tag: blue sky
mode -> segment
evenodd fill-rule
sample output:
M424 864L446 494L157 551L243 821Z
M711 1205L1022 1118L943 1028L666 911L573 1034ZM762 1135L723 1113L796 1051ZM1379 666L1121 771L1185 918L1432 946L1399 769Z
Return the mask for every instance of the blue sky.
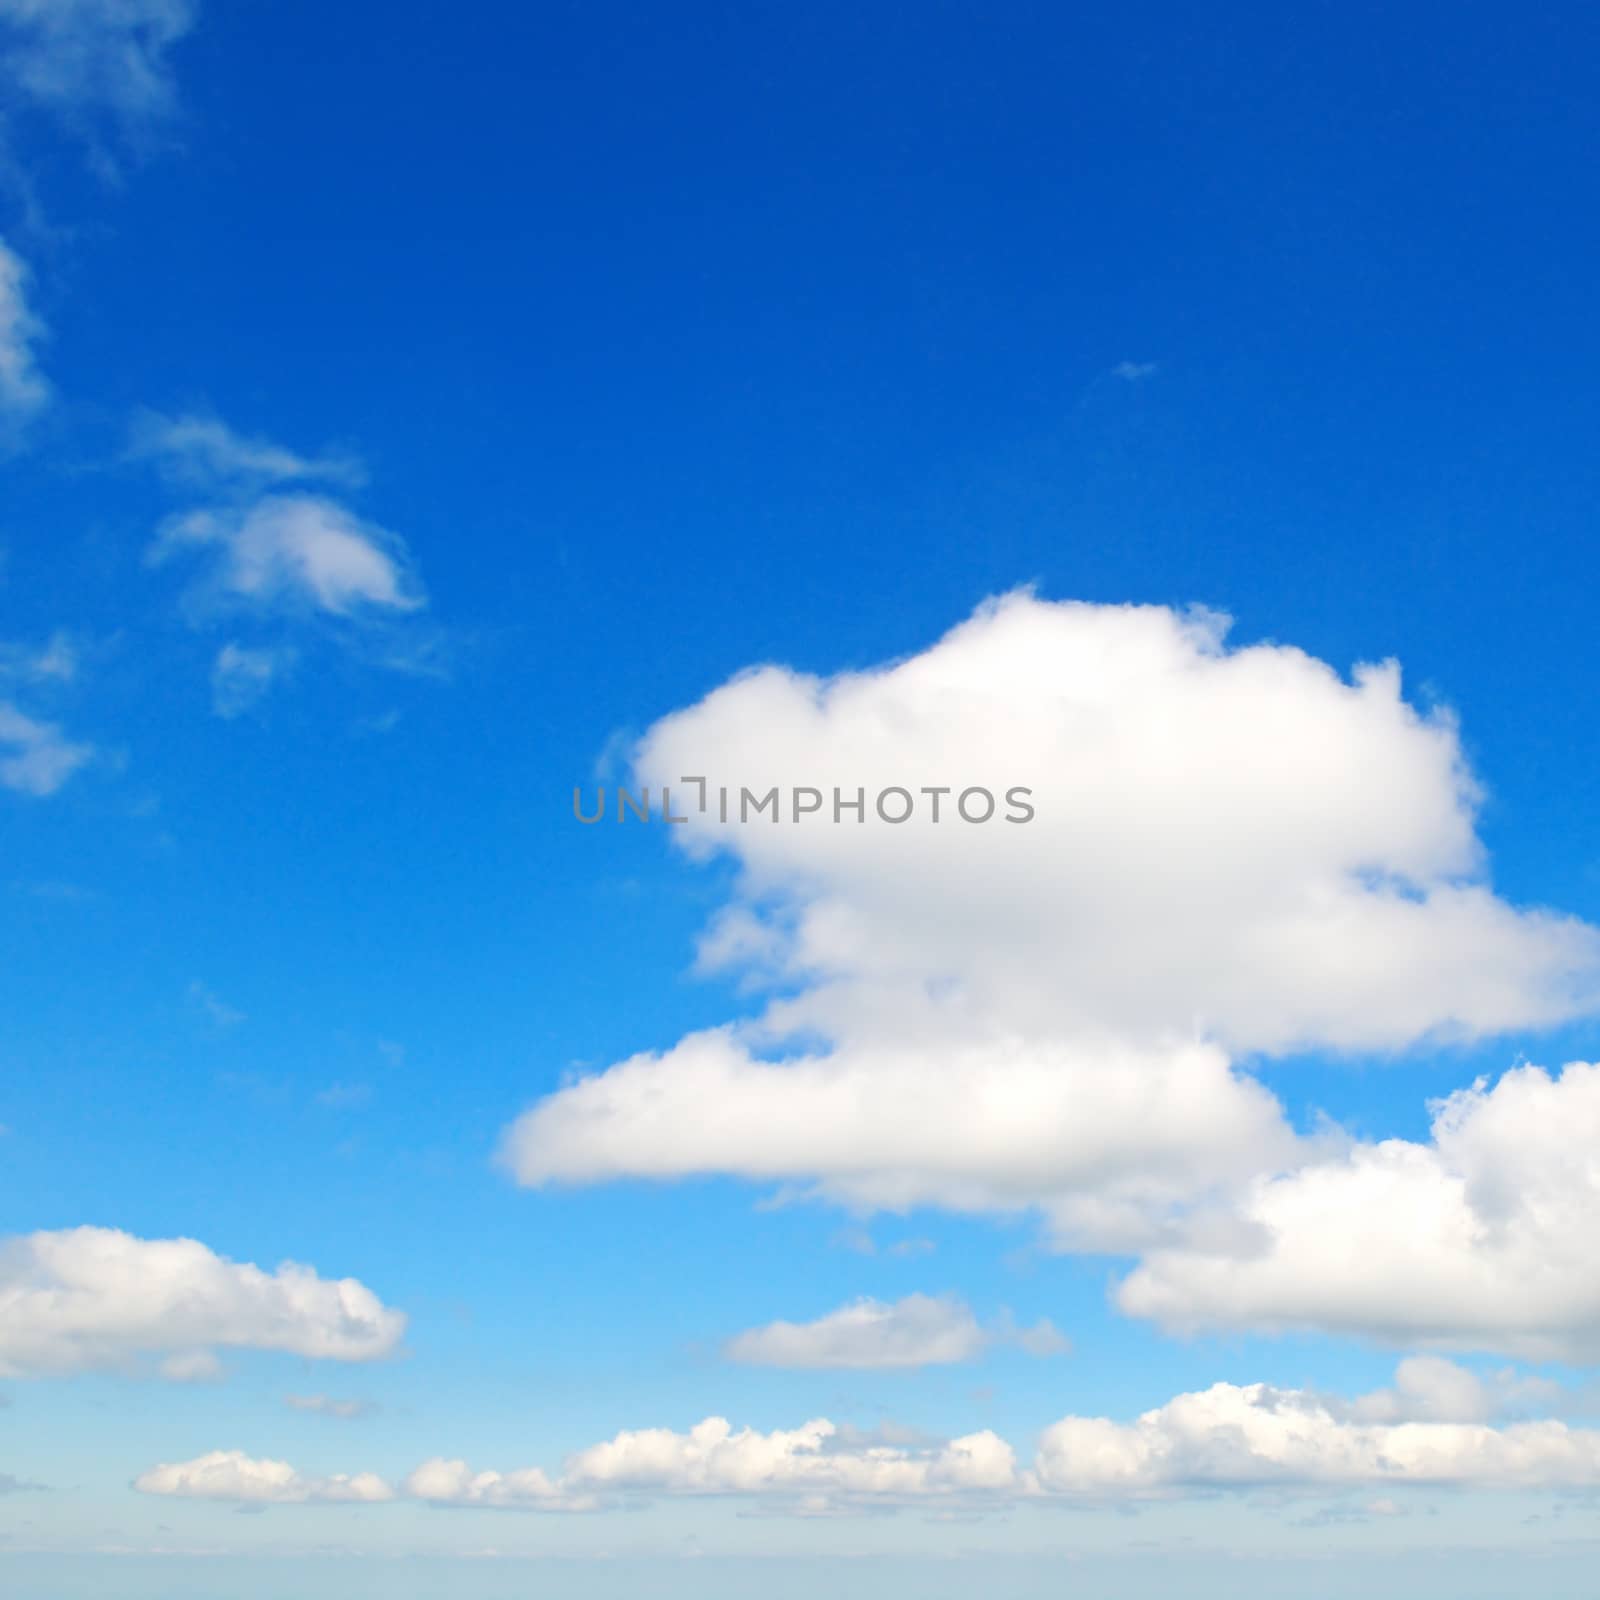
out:
M1537 1549L1554 1595L1580 1594L1594 1516L1600 1289L1578 1243L1595 1209L1600 1087L1562 1067L1600 1052L1600 869L1592 715L1595 22L1581 7L1177 8L403 6L0 0L0 1553L21 1596L508 1592L535 1580L586 1594L636 1572L667 1594L828 1582L847 1595L960 1580L1032 1600L1077 1571L1109 1593L1170 1593L1177 1559L1220 1593L1279 1562L1283 1594L1491 1594ZM1038 819L1016 829L578 825L572 790L676 782L693 761L734 784L1034 783ZM699 1466L687 1431L710 1416L753 1431L749 1460ZM584 1454L644 1429L673 1430L665 1467ZM512 1490L411 1475L455 1460L547 1479ZM1141 1464L1122 1476L1061 1419L1102 1419ZM1386 1217L1399 1244L1350 1277L1351 1240ZM1016 1468L985 1477L951 1441L993 1438ZM761 1441L819 1417L838 1427L822 1451ZM1168 1404L1222 1384L1233 1388L1199 1420ZM899 1488L850 1476L892 1457Z

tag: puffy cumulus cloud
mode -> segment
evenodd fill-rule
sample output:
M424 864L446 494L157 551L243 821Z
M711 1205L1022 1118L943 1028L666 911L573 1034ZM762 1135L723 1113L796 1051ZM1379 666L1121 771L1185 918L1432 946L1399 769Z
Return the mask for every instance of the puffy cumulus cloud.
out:
M19 422L39 410L49 398L50 387L38 370L34 348L44 332L43 325L27 303L28 271L25 263L0 239L0 424Z
M637 747L633 783L688 820L665 831L695 859L728 855L740 869L732 901L701 943L701 965L736 967L776 995L758 1018L700 1032L572 1082L528 1109L505 1133L502 1158L525 1185L727 1173L871 1210L933 1205L969 1211L1040 1210L1062 1247L1132 1252L1158 1246L1240 1256L1260 1246L1260 1226L1235 1200L1261 1174L1300 1170L1342 1143L1294 1137L1275 1098L1236 1063L1241 1053L1390 1047L1556 1022L1600 1006L1600 932L1570 917L1511 905L1494 895L1474 823L1479 794L1450 717L1411 706L1393 664L1358 667L1349 678L1288 645L1226 646L1226 618L1165 608L1044 603L1024 591L988 604L927 651L881 668L820 679L774 666L748 672L650 728ZM963 820L962 791L983 788L997 798L991 821ZM1031 822L1005 796L1027 788ZM832 805L862 797L862 817Z
M190 593L196 610L233 609L322 613L342 620L369 611L408 612L425 603L408 569L403 545L395 536L321 495L272 493L244 507L202 508L169 520L151 554L159 563L187 550L211 555L210 569Z
M1436 1420L1381 1422L1359 1420L1362 1403L1338 1403L1306 1391L1218 1384L1203 1392L1182 1395L1126 1425L1103 1418L1065 1417L1042 1434L1033 1472L1040 1494L1114 1498L1232 1487L1409 1484L1437 1486L1520 1488L1589 1487L1600 1485L1600 1433L1547 1420L1496 1427L1476 1421ZM1439 1399L1439 1372L1424 1387L1424 1408ZM1470 1373L1452 1381L1456 1402L1469 1397Z
M0 698L0 785L38 798L54 793L94 756L94 746L69 739L56 723L38 720L25 714L14 702Z
M168 58L171 48L191 29L198 7L190 0L0 0L0 68L10 88L10 102L26 101L59 114L80 127L104 112L119 121L126 132L136 132L170 113L175 100Z
M474 1471L464 1460L430 1459L405 1478L394 1495L439 1506L551 1512L605 1510L656 1496L722 1496L757 1499L803 1514L932 1501L977 1510L1023 1501L1115 1503L1231 1490L1425 1487L1429 1488L1600 1489L1600 1432L1545 1419L1496 1425L1487 1418L1528 1382L1509 1372L1482 1378L1435 1356L1402 1363L1393 1388L1351 1399L1264 1385L1217 1384L1202 1392L1182 1394L1126 1423L1099 1416L1066 1416L1043 1431L1032 1464L1021 1466L1011 1445L989 1430L942 1442L868 1435L819 1417L796 1428L762 1432L713 1416L689 1428L629 1430L569 1456L558 1476L534 1466L510 1472ZM285 1463L254 1461L235 1452L216 1452L189 1463L153 1468L134 1484L145 1492L262 1502L389 1498L388 1486L370 1475L306 1479Z
M1509 907L1489 891L1473 820L1478 794L1450 718L1408 705L1394 664L1357 667L1352 680L1290 646L1225 647L1225 618L1153 607L1050 604L1020 592L988 605L929 650L886 668L821 680L772 666L746 674L648 730L636 755L637 778L658 788L700 774L715 788L911 791L920 802L907 823L833 819L721 821L715 803L672 832L694 852L728 851L744 870L742 907L786 935L781 977L809 986L796 1018L860 1035L874 1020L890 1026L901 988L953 990L967 1012L1033 1038L1104 1028L1130 1040L1206 1034L1234 1051L1402 1045L1438 1030L1470 1035L1559 1020L1600 1001L1600 933L1570 918ZM962 822L947 795L938 824L924 788L1031 788L1036 816L1025 824Z
M287 1463L268 1459L253 1459L236 1450L214 1451L187 1462L157 1465L137 1477L132 1484L137 1491L153 1495L238 1502L244 1504L375 1503L394 1499L394 1490L385 1480L371 1473L305 1478Z
M723 1029L692 1035L663 1055L641 1055L556 1093L521 1117L506 1137L504 1156L524 1183L591 1181L628 1176L667 1178L722 1171L757 1180L812 1181L818 1192L857 1207L897 1209L928 1203L981 1212L1043 1207L1061 1239L1109 1248L1138 1243L1171 1210L1292 1152L1295 1142L1273 1097L1208 1044L1138 1049L1108 1038L1098 1043L996 1036L961 1041L937 1027L925 1004L908 995L900 1012L906 1034L772 1062L755 1058L747 1030Z
M1017 1329L1008 1318L984 1328L966 1303L954 1295L929 1296L915 1293L891 1304L864 1297L808 1323L779 1321L735 1335L724 1348L728 1358L740 1363L795 1368L907 1368L970 1361L994 1343L1014 1343L1035 1355L1063 1353L1068 1344L1047 1320L1030 1329Z
M1256 1177L1236 1202L1244 1225L1238 1240L1194 1238L1152 1249L1117 1289L1121 1309L1175 1328L1313 1329L1355 1334L1399 1344L1502 1351L1525 1357L1593 1361L1600 1357L1600 1269L1589 1239L1600 1204L1600 1066L1575 1062L1554 1077L1536 1065L1509 1070L1492 1087L1483 1080L1435 1104L1431 1141L1356 1142L1291 1169Z
M567 1458L564 1482L592 1489L704 1494L795 1494L889 1497L1000 1490L1016 1481L1015 1457L1011 1447L992 1432L983 1431L923 1450L884 1444L832 1448L839 1430L828 1419L815 1419L795 1429L763 1433L747 1428L735 1430L724 1418L710 1417L683 1433L665 1429L629 1430Z
M167 1356L166 1375L191 1380L214 1375L213 1347L283 1351L311 1359L366 1361L390 1355L403 1335L407 1320L355 1279L327 1280L308 1267L286 1262L273 1273L224 1259L192 1239L143 1240L114 1229L84 1227L13 1237L0 1242L0 1376L27 1377L133 1367L145 1356Z
M404 1479L403 1490L408 1497L442 1506L482 1507L491 1509L565 1511L594 1509L594 1498L571 1493L551 1480L544 1471L536 1467L505 1473L490 1471L473 1472L465 1461L436 1458L422 1464Z

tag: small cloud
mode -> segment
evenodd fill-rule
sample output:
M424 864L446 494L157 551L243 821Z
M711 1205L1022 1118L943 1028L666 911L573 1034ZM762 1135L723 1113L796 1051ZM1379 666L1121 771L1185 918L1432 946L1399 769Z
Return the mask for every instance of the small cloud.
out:
M809 1323L776 1322L739 1334L724 1346L728 1359L746 1364L795 1368L889 1369L949 1364L973 1360L992 1345L1014 1345L1035 1356L1059 1355L1068 1343L1047 1320L1030 1329L1018 1329L1007 1312L991 1326L981 1326L969 1306L957 1296L913 1294L891 1304L864 1297Z
M357 1109L369 1104L373 1095L372 1085L364 1083L347 1084L336 1082L315 1095L316 1104L337 1109Z
M369 1401L352 1399L338 1399L323 1394L309 1395L292 1395L285 1396L285 1404L290 1410L341 1420L358 1420L374 1414L381 1408Z
M0 700L0 785L38 798L53 794L96 754L92 745L70 741L57 724L36 719L24 714L12 701Z
M218 1382L225 1376L225 1369L213 1351L201 1348L173 1353L162 1360L159 1366L160 1375L168 1381L193 1384Z
M833 1247L846 1250L869 1257L876 1255L877 1251L876 1241L868 1230L860 1227L848 1227L835 1232L830 1241Z
M212 486L223 484L265 485L293 481L324 481L356 487L365 481L365 470L357 459L345 455L304 456L258 436L241 435L215 417L194 414L172 417L147 410L136 417L129 452L130 458L151 460L174 481Z
M402 541L322 495L270 494L243 508L225 505L193 510L168 520L148 558L158 565L187 552L210 556L205 571L189 591L189 607L196 617L240 609L262 613L317 614L347 620L383 613L405 614L421 608L426 601L410 570Z
M37 368L34 348L45 332L43 324L30 309L27 296L29 272L25 263L0 239L0 423L18 424L44 407L50 396L50 387Z
M275 680L292 666L295 653L286 649L252 649L230 641L221 648L214 662L211 680L213 710L220 717L230 720L253 708L267 693Z
M191 1006L197 1009L219 1028L231 1028L247 1020L247 1014L232 1006L196 979L190 983L187 993Z
M1151 378L1159 371L1159 364L1155 362L1142 362L1125 360L1119 362L1110 369L1112 376L1128 382L1137 382Z
M48 1492L48 1486L37 1482L21 1479L7 1473L0 1473L0 1496L19 1493Z

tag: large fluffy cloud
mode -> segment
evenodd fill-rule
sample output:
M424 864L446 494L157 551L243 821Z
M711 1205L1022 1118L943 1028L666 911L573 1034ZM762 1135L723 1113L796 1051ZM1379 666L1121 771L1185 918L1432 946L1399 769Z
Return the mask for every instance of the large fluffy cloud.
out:
M918 1446L860 1437L825 1419L763 1433L713 1416L684 1431L661 1428L630 1430L569 1456L558 1476L533 1466L512 1472L474 1471L464 1461L432 1460L417 1468L401 1485L400 1496L438 1505L548 1511L596 1509L650 1496L709 1495L768 1498L803 1509L937 1499L996 1504L1020 1500L1113 1502L1264 1487L1311 1490L1390 1486L1551 1489L1600 1487L1600 1433L1551 1420L1492 1423L1496 1386L1449 1362L1430 1357L1401 1365L1394 1388L1349 1400L1306 1391L1223 1384L1177 1397L1125 1424L1106 1417L1067 1416L1044 1430L1032 1465L1020 1466L1012 1446L990 1431ZM261 1502L388 1498L388 1486L369 1474L308 1480L283 1463L252 1461L233 1452L215 1452L196 1461L154 1468L135 1482L144 1492Z
M1234 1237L1166 1244L1152 1249L1117 1291L1122 1309L1176 1328L1235 1327L1330 1330L1361 1334L1403 1344L1503 1350L1530 1358L1600 1359L1600 1267L1592 1243L1600 1200L1600 1066L1575 1062L1555 1077L1532 1065L1451 1095L1436 1105L1431 1141L1357 1142L1282 1172L1259 1175L1236 1204L1245 1226Z
M1040 1492L1108 1497L1221 1487L1419 1484L1435 1486L1525 1488L1600 1486L1600 1433L1548 1420L1496 1427L1477 1421L1444 1420L1372 1422L1353 1419L1347 1407L1305 1391L1218 1384L1203 1392L1183 1395L1125 1425L1101 1418L1068 1417L1044 1431L1034 1468Z
M1044 1355L1064 1352L1067 1343L1047 1320L1030 1329L1018 1329L1007 1319L986 1328L958 1296L912 1294L890 1305L870 1298L860 1299L807 1323L778 1321L743 1332L728 1341L724 1351L729 1359L746 1364L796 1368L893 1369L972 1361L994 1343L1016 1343L1031 1354Z
M274 1350L314 1359L362 1362L390 1355L403 1335L407 1320L356 1279L327 1280L308 1267L288 1262L269 1273L256 1266L228 1261L193 1239L146 1240L106 1228L82 1227L0 1240L0 1376L23 1377L136 1367L144 1357L165 1357L162 1370L171 1377L209 1376L216 1368L210 1353L216 1348Z
M907 1036L841 1044L827 1054L757 1060L744 1031L729 1029L691 1036L662 1056L643 1055L560 1091L523 1117L508 1136L507 1155L524 1182L584 1181L623 1176L677 1177L700 1172L729 1172L760 1180L812 1180L821 1191L856 1206L902 1208L926 1202L977 1211L1043 1207L1062 1239L1113 1248L1141 1241L1171 1209L1256 1171L1263 1160L1288 1159L1295 1143L1270 1093L1232 1069L1216 1046L1133 1049L1111 1038L1098 1042L1010 1037L968 1038L919 1026L925 1007L908 995L900 1011Z
M666 830L693 855L730 854L741 869L734 902L708 932L701 959L772 981L779 995L755 1021L705 1031L574 1082L532 1107L506 1132L504 1158L524 1184L719 1173L807 1186L858 1207L1042 1208L1063 1245L1116 1250L1189 1246L1238 1254L1258 1236L1233 1199L1258 1173L1299 1169L1323 1150L1294 1138L1275 1099L1234 1063L1239 1053L1380 1047L1557 1022L1600 1004L1600 933L1568 916L1514 907L1493 894L1474 824L1479 795L1450 718L1407 703L1394 665L1359 667L1350 678L1286 645L1228 649L1222 618L1161 608L1047 604L1021 592L987 606L928 651L887 667L820 680L773 666L748 673L650 729L638 748L633 793L648 785L658 815L664 787L687 822ZM963 821L960 793L981 786L1002 802L990 822ZM873 801L896 786L914 803L909 821L884 821ZM1009 823L1003 796L1028 788L1033 820ZM743 806L776 788L778 813ZM831 801L865 796L861 821Z

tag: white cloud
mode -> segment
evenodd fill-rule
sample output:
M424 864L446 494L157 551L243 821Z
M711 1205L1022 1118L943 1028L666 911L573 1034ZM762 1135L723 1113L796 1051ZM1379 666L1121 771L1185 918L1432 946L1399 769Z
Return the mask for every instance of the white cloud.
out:
M82 1227L0 1240L0 1376L27 1377L135 1367L144 1355L176 1360L168 1375L204 1376L208 1354L216 1347L282 1351L311 1359L366 1361L390 1355L403 1335L407 1320L355 1279L327 1280L308 1267L286 1262L273 1273L224 1259L192 1239L143 1240L116 1230Z
M208 553L213 558L208 574L190 594L197 608L321 613L341 619L376 612L405 613L419 608L425 601L408 569L404 548L398 538L325 497L307 494L272 494L243 507L222 506L191 511L169 520L151 554L159 562L187 552Z
M719 1170L758 1180L813 1180L820 1192L854 1206L902 1210L923 1203L984 1212L1043 1208L1060 1237L1112 1247L1148 1237L1154 1218L1293 1149L1293 1137L1270 1093L1231 1069L1221 1050L1203 1045L1139 1051L1108 1040L1098 1048L1046 1039L957 1040L953 1025L942 1040L919 1004L907 998L901 1010L907 1037L841 1045L828 1055L802 1055L777 1063L756 1059L738 1029L692 1035L662 1056L643 1055L565 1088L520 1118L507 1140L506 1155L524 1182L586 1181L625 1176L676 1177Z
M198 627L226 622L241 633L254 629L255 638L232 637L219 648L210 671L213 710L230 719L253 708L300 663L304 648L319 636L355 655L396 670L434 670L439 639L420 632L416 617L428 601L403 538L356 512L317 484L355 487L365 479L359 463L343 455L304 456L261 437L241 435L215 417L196 413L174 417L146 411L135 420L129 455L154 463L169 480L199 493L207 501L167 517L146 554L151 566L184 563L194 572L182 599L189 620Z
M170 1382L187 1383L206 1383L218 1381L224 1376L224 1368L214 1352L204 1349L174 1352L162 1360L158 1368L160 1376Z
M285 1397L285 1405L291 1410L343 1420L357 1420L373 1414L378 1408L369 1401L350 1399L339 1399L322 1394L304 1396L291 1394Z
M1589 1489L1600 1487L1600 1432L1546 1419L1495 1426L1484 1419L1485 1381L1435 1358L1400 1369L1394 1389L1345 1401L1309 1391L1224 1383L1176 1397L1126 1423L1098 1416L1067 1416L1043 1430L1033 1464L1021 1467L1012 1446L989 1430L942 1442L872 1437L822 1418L765 1433L712 1416L682 1432L665 1428L629 1430L569 1456L557 1476L538 1468L474 1472L464 1460L433 1459L420 1466L401 1483L396 1497L447 1506L554 1511L603 1510L652 1496L763 1497L802 1512L932 1500L983 1507L1026 1501L1124 1502L1270 1487L1285 1490L1428 1488ZM261 1502L389 1498L389 1486L372 1476L305 1478L285 1463L252 1461L236 1452L216 1452L192 1462L159 1467L135 1480L148 1493Z
M1527 1422L1498 1428L1480 1422L1427 1420L1392 1423L1352 1421L1347 1408L1305 1391L1218 1384L1203 1392L1182 1395L1126 1425L1103 1418L1067 1417L1043 1433L1034 1469L1040 1493L1097 1497L1137 1496L1224 1487L1410 1484L1437 1486L1523 1488L1600 1486L1600 1432L1570 1428L1558 1421Z
M175 103L167 52L191 28L197 8L192 0L0 0L0 67L15 93L76 123L93 113L108 111L131 132L169 114Z
M374 1503L392 1499L395 1491L382 1478L370 1473L319 1478L302 1476L284 1461L251 1458L238 1451L216 1451L187 1462L155 1466L134 1479L133 1488L146 1494L255 1504Z
M231 640L221 648L214 661L211 680L213 710L222 718L231 719L248 711L264 697L275 682L293 663L294 653L284 648L250 648Z
M36 367L35 346L45 330L27 301L28 269L21 259L0 239L0 421L19 422L39 410L49 398L49 386Z
M37 720L23 713L12 701L0 699L0 785L38 797L51 795L95 755L92 745L70 741L57 724Z
M1349 679L1288 645L1225 646L1226 618L1163 608L1049 604L1019 592L987 605L929 650L879 669L820 680L774 666L746 673L648 730L636 753L634 788L671 789L686 824L663 831L697 860L726 852L740 869L732 904L701 945L701 963L740 963L779 994L756 1020L703 1031L562 1087L507 1129L502 1157L524 1184L730 1174L870 1210L934 1205L966 1211L1040 1210L1059 1245L1113 1251L1192 1248L1237 1257L1260 1233L1236 1202L1258 1177L1336 1158L1347 1140L1296 1138L1274 1096L1234 1063L1245 1052L1387 1049L1553 1023L1600 1008L1600 932L1572 917L1511 905L1494 894L1474 822L1480 796L1450 716L1409 705L1394 664L1358 667ZM969 787L1031 790L1032 822L969 824L954 812L956 794ZM794 793L866 793L866 818L792 815ZM894 826L874 816L873 797L893 785L912 792L913 819ZM780 791L783 814L738 819L740 789ZM711 803L700 811L689 775L705 778ZM732 791L730 821L719 820L718 787Z
M1600 1066L1575 1062L1554 1077L1534 1065L1507 1071L1492 1088L1483 1081L1436 1104L1431 1141L1349 1142L1345 1148L1253 1181L1238 1202L1249 1249L1192 1240L1151 1251L1117 1291L1121 1309L1175 1328L1319 1329L1414 1345L1499 1350L1531 1359L1600 1360L1600 1267L1590 1239L1600 1209Z
M258 436L241 435L213 415L189 414L173 417L147 410L135 419L131 455L154 460L176 481L206 485L235 484L262 486L293 481L331 481L357 487L365 478L360 462L346 456L306 457Z
M1015 1462L1012 1448L990 1431L979 1432L924 1451L885 1445L832 1448L839 1430L828 1419L815 1419L796 1429L761 1433L747 1428L735 1430L724 1418L710 1417L682 1434L665 1428L629 1431L568 1457L562 1482L595 1491L616 1490L703 1494L798 1494L897 1496L996 1490L1014 1482Z
M994 1343L1014 1343L1036 1355L1061 1353L1067 1344L1047 1320L1031 1329L1017 1329L1007 1318L989 1329L981 1325L969 1306L956 1296L912 1294L891 1305L865 1297L805 1324L781 1321L743 1332L727 1342L724 1353L734 1362L792 1368L905 1368L972 1361Z
M553 1511L591 1509L594 1500L568 1494L537 1467L506 1473L491 1471L473 1472L465 1461L436 1458L423 1463L406 1478L402 1487L406 1496L436 1505Z

